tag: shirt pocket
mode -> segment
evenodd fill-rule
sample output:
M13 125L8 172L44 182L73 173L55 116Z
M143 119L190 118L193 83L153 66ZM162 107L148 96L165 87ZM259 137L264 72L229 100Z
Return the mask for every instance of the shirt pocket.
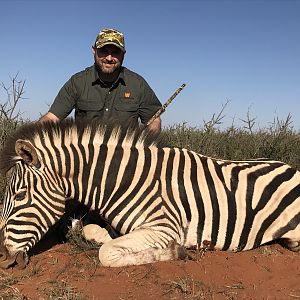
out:
M129 124L133 124L138 122L139 107L139 103L137 102L133 102L127 99L128 98L125 99L119 98L117 102L115 104L114 111L115 111L114 115L117 120L122 123Z
M99 111L103 109L104 105L104 101L99 100L101 99L96 99L94 100L78 100L76 104L76 109L79 111L87 112L92 111Z
M76 104L75 114L75 118L78 119L87 119L91 120L97 118L101 118L103 115L104 102L98 99L94 99L96 100L78 100Z
M120 100L120 101L115 104L115 108L117 111L128 112L137 112L139 107L139 103L131 101L130 100L129 102L127 98L122 99L121 97Z

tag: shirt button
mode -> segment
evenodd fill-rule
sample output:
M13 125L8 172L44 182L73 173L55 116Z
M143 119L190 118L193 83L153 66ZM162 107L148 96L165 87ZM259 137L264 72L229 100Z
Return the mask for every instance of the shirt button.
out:
M105 111L108 111L108 108L106 108Z

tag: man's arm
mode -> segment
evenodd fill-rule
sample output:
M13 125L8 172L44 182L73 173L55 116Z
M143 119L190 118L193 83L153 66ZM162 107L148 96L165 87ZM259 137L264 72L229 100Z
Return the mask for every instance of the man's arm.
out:
M58 122L60 119L54 114L50 112L47 113L41 117L38 121L41 122Z
M72 76L64 85L60 90L49 110L48 112L39 119L39 122L57 122L67 117L74 107L75 105L75 99L77 98L75 85Z
M161 131L161 120L159 116L159 114L152 122L152 117L154 117L156 113L161 107L162 106L159 100L152 89L142 76L141 79L141 101L139 109L139 116L142 124L146 125L147 130L151 131L155 134L159 134ZM150 123L151 124L147 125L149 121Z

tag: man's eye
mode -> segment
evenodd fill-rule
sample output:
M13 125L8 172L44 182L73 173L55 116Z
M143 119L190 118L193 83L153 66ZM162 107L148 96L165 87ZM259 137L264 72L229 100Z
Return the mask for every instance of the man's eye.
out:
M99 55L107 55L108 53L108 51L103 49L97 49L98 56Z
M17 200L23 200L24 199L26 195L26 191L22 191L24 192L17 193L15 196L15 200L19 201Z

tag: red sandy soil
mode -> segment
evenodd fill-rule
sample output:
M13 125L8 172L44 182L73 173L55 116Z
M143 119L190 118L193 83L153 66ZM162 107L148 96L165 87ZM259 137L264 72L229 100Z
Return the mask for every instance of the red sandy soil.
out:
M25 270L20 270L13 268L4 271L15 278L19 278L19 282L1 287L0 294L0 299L55 299L76 300L80 299L105 300L115 299L119 300L144 299L243 299L300 299L300 254L291 252L276 244L261 247L250 251L237 253L212 251L200 252L189 252L194 260L162 262L139 266L116 268L104 268L99 265L96 250L92 250L79 253L74 250L74 246L67 243L58 245L48 238L36 246L35 253L31 256L29 264ZM20 298L6 298L1 295L1 291L5 288L20 294Z

